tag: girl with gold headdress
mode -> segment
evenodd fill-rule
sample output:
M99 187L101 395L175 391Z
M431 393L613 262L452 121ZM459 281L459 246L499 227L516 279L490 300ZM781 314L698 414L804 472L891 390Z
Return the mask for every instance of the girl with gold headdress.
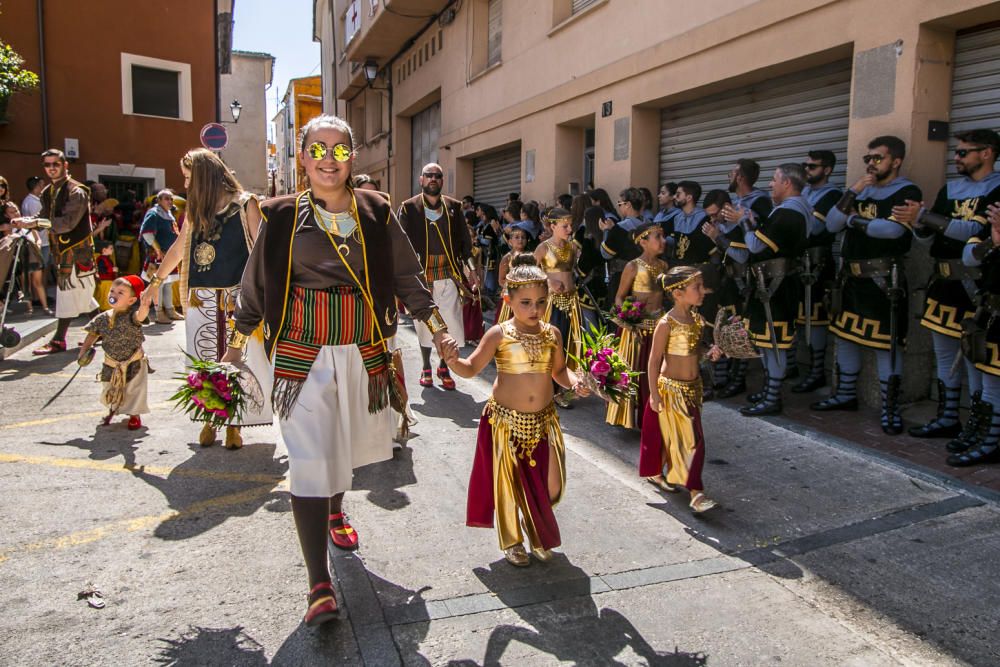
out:
M512 228L509 232L508 240L512 249L500 260L498 272L498 280L502 296L505 292L507 275L510 271L512 259L526 250L529 238L528 232L519 228ZM512 315L510 307L507 299L502 299L497 307L497 315L494 322L498 324L510 319Z
M544 562L551 558L551 549L560 545L560 533L552 509L561 499L565 485L565 452L559 420L553 401L553 381L585 397L589 392L573 371L568 369L559 330L541 319L549 300L548 278L529 253L514 257L504 297L511 309L513 317L488 329L476 350L466 359L460 359L456 348L445 358L451 370L465 379L477 375L493 358L496 362L497 378L482 415L468 494L467 525L474 527L496 527L500 545L507 562L522 568L532 562L522 542L526 531L533 557Z
M639 474L661 489L672 492L680 485L690 492L690 508L698 514L716 506L715 502L705 495L701 476L705 455L705 447L701 424L702 382L699 367L700 358L705 349L701 334L706 322L695 310L703 302L706 291L701 273L697 267L678 266L669 270L661 279L661 286L674 305L658 322L653 334L647 377L650 392L641 434ZM721 358L721 351L713 344L706 355L712 362Z
M637 372L644 372L649 358L652 333L663 310L663 294L658 277L667 270L667 264L659 258L665 247L662 228L657 224L649 222L642 225L633 231L633 239L642 251L641 256L628 262L623 271L614 303L620 308L628 297L642 305L643 321L633 324L618 320L619 332L618 355ZM609 403L606 416L607 423L632 429L640 429L644 412L644 407L649 398L648 383L640 382L637 400L629 400L618 403Z
M539 244L534 253L534 257L547 276L549 297L543 320L555 326L562 336L564 352L569 360L570 370L576 370L576 364L570 357L580 358L583 328L585 324L584 312L576 284L576 270L580 248L572 240L573 230L571 213L561 208L552 208L545 218L552 235ZM560 395L556 395L555 401L560 407L569 408L571 403Z

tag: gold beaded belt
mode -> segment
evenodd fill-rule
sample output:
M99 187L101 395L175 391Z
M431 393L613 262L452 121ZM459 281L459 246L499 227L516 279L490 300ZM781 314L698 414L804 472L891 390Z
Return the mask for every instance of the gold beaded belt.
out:
M522 412L508 408L497 403L494 398L490 396L484 409L484 415L488 414L489 422L495 428L499 426L506 428L510 434L510 444L519 459L527 459L530 466L534 467L536 463L533 458L533 452L540 441L546 437L554 422L557 424L558 417L554 403L550 403L546 408L536 412Z
M564 312L569 312L574 308L577 298L576 290L571 292L561 293L550 293L550 298L552 305Z
M701 377L691 381L686 381L678 380L661 376L658 380L658 385L661 395L670 393L674 394L678 394L687 402L696 406L701 406L703 401L703 385Z

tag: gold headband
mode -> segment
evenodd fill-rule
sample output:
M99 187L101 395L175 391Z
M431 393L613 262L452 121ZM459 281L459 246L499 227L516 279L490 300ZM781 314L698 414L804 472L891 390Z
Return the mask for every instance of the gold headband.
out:
M547 284L547 277L543 278L536 278L517 280L508 278L505 283L507 291L509 291L511 287L521 287L534 284Z
M572 215L562 216L557 218L549 217L547 216L544 220L550 224L554 224L566 220L572 221Z
M656 226L649 226L644 230L640 233L634 237L634 241L637 242L642 240L649 236L649 234L653 231Z
M676 290L683 289L696 279L698 277L702 275L701 271L696 271L695 273L675 283L667 284L665 283L666 275L661 283L664 291L668 292Z

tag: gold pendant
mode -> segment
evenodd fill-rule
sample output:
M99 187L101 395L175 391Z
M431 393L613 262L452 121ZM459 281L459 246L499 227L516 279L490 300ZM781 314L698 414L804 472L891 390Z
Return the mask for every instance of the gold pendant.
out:
M345 257L349 256L351 248L345 243L340 243L337 247L341 254Z
M208 270L216 257L216 250L213 245L206 242L201 242L196 247L194 253L194 259L199 271L203 271Z

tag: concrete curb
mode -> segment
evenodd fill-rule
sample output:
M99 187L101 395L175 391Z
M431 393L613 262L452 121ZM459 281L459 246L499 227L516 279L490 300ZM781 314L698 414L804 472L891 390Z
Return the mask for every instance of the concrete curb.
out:
M21 334L21 339L17 346L10 348L0 348L0 360L6 359L44 337L55 331L57 324L57 320L53 318L48 318L43 320L30 321L12 323L7 326L11 326Z

